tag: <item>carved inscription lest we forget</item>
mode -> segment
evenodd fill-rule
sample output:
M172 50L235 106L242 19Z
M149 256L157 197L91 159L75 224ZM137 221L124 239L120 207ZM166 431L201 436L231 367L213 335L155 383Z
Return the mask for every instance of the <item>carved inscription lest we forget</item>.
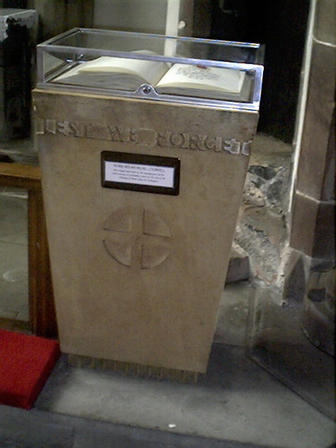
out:
M53 119L37 119L36 126L36 134L40 134L62 135L67 137L88 138L111 141L121 143L130 143L150 147L158 146L163 147L203 151L225 152L235 155L249 156L252 141L240 141L233 138L227 138L220 136L215 136L200 134L192 134L185 132L178 132L172 131L158 132L152 129L124 127L91 122L71 121L60 121Z

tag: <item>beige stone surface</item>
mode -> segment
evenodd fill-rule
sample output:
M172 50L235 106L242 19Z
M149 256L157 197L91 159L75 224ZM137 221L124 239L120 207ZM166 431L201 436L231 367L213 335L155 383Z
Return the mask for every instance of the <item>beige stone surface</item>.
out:
M43 179L43 186L59 332L62 350L67 353L205 373L216 324L216 315L227 267L249 157L247 153L256 128L257 114L168 104L138 100L130 100L60 92L35 91L34 98L37 136ZM114 151L179 158L181 164L180 191L177 196L111 189L101 187L101 151Z

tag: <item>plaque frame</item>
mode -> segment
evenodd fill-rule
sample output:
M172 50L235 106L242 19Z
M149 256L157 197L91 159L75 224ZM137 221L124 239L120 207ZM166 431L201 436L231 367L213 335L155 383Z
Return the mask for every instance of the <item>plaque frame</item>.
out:
M178 158L157 156L153 155L132 153L128 153L113 151L103 151L101 154L101 181L102 187L116 189L159 194L172 195L176 196L179 195L180 181L180 161ZM111 181L106 179L106 162L115 162L129 164L135 164L172 168L174 169L173 182L173 187L158 186L133 183Z

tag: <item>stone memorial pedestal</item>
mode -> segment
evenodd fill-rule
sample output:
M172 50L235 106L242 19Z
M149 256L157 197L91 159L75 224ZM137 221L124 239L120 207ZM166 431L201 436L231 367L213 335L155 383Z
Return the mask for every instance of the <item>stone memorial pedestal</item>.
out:
M250 145L257 125L257 113L233 112L213 109L67 93L36 91L34 95L41 166L43 174L43 185L61 349L67 353L139 364L199 372L205 372L215 329L218 303L223 286L249 157ZM179 194L157 194L153 192L112 189L102 187L101 178L102 153L107 151L135 155L169 157L180 162Z
M253 137L256 131L261 88L262 70L257 44L222 43L205 40L99 30L73 29L38 46L39 80L34 96L37 142L39 150L57 318L62 351L98 366L126 367L137 373L147 368L153 372L183 372L183 377L206 371L216 325L217 310L224 283ZM203 90L163 92L155 80L145 78L164 65L163 78L175 68L195 78L197 84L220 77L214 92L205 82ZM110 57L97 62L108 61L109 68L84 78L67 74L90 67L101 55ZM136 75L143 76L132 85L127 85L127 74L137 61ZM115 64L127 65L127 70L115 78ZM198 54L211 59L194 59ZM140 71L146 66L146 74Z

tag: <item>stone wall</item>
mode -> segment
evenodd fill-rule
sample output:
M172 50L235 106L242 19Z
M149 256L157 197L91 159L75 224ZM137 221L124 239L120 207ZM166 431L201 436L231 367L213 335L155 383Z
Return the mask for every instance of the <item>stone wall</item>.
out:
M251 268L250 278L262 281L269 285L281 286L282 282L281 271L278 267L282 265L288 241L288 224L287 216L292 150L291 146L271 137L263 135L257 135L253 144L252 153L243 196L243 201L240 211L240 216L236 230L235 243L248 253Z

